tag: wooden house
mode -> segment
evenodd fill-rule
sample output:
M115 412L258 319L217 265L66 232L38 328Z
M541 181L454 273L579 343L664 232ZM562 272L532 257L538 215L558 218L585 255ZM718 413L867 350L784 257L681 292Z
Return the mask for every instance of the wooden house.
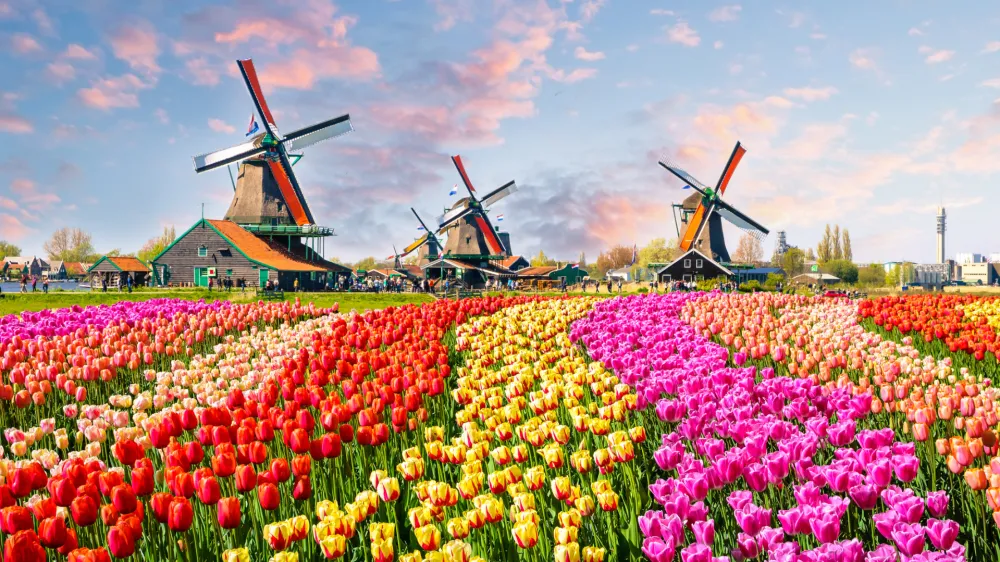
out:
M87 269L87 274L90 280L91 290L100 290L104 288L117 288L120 281L122 287L127 285L127 277L131 277L135 287L145 286L149 284L150 268L145 262L134 257L128 256L104 256Z
M66 279L66 273L65 262L61 260L54 260L49 263L49 267L46 276L51 280L61 280Z
M3 259L6 270L6 276L12 279L21 277L25 275L32 277L41 277L43 273L48 267L48 263L36 256L8 256Z
M87 271L92 264L81 262L64 262L64 266L65 278L70 279L83 279L86 277Z
M715 279L721 277L729 278L734 275L732 271L708 257L697 249L692 249L682 255L669 264L657 271L657 277L660 282L668 283L676 281L688 282Z
M518 271L530 267L530 262L522 256L518 255L514 255L505 259L500 263L503 267L511 271Z
M232 221L201 219L152 260L153 274L157 284L173 286L207 286L211 278L217 286L220 280L229 279L235 288L241 280L248 287L261 288L269 281L283 290L292 290L297 278L299 290L316 290L324 288L328 281L332 283L337 275L351 275L350 269L316 256L308 260L287 250L283 245L254 234Z

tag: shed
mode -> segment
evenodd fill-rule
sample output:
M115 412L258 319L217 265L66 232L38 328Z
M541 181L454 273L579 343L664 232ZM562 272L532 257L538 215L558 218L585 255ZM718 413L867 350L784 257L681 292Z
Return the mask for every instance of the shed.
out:
M606 277L611 279L620 280L624 282L628 282L633 280L630 267L625 267L613 270L607 272Z
M121 281L121 286L125 286L127 277L131 277L135 286L143 286L149 283L150 267L144 262L135 257L127 256L103 256L89 268L87 272L90 279L92 290L108 287L118 287Z
M768 276L772 274L780 275L784 277L786 275L783 269L772 267L760 267L762 268L740 269L735 271L736 278L738 283L744 283L753 280L762 284L766 282Z
M566 264L566 265L551 272L549 276L552 280L560 281L564 279L567 285L572 285L580 283L585 278L589 276L588 272L586 270L579 268L578 264Z
M47 277L51 280L60 280L66 278L66 273L65 262L60 260L55 260L50 262Z
M808 284L812 283L826 285L835 284L841 282L841 278L825 273L805 273L794 277L791 281L801 284Z
M657 277L660 282L668 283L676 281L690 282L723 277L729 278L734 275L732 271L706 256L696 249L691 249L657 272Z
M514 255L506 258L501 263L502 266L507 269L513 271L518 271L530 267L530 262L522 256L518 255Z

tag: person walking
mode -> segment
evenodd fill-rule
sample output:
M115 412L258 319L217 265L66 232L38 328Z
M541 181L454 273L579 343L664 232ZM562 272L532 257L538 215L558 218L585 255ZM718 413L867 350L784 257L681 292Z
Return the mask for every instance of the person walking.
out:
M22 293L26 293L27 291L26 289L28 280L26 275L22 275L20 285L20 292Z
M44 277L46 278L43 278L43 293L46 294L48 293L48 288L49 282L48 277Z
M133 289L134 283L133 277L130 273L126 278L126 282L128 293L131 294Z
M296 277L293 282L293 292L298 292L299 288L299 281L298 277Z
M37 283L38 281L37 276L32 276L32 292L36 292L37 288Z
M211 292L212 292L213 286L213 278L210 277L208 280L208 291Z

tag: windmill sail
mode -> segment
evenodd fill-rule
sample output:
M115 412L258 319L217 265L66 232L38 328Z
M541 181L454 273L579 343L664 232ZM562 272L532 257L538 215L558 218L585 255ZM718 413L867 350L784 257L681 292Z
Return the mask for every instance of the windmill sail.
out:
M513 181L511 181L486 195L481 201L482 205L488 208L499 201L518 190L517 184Z

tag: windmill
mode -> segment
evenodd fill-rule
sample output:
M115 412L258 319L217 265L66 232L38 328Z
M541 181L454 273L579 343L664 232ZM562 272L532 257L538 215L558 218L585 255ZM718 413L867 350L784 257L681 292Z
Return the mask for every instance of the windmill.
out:
M420 225L420 229L426 233L404 248L402 253L396 253L394 245L394 258L396 262L424 246L427 245L427 250L422 257L420 261L430 261L437 258L440 254L441 244L435 233L428 228L414 208L410 208Z
M460 200L442 216L438 217L438 233L449 231L444 253L451 256L483 259L505 257L510 253L509 244L502 239L492 225L487 215L487 209L507 196L517 191L517 186L513 180L490 192L481 198L477 198L476 191L468 177L460 156L456 155L451 158L470 196Z
M300 156L291 152L353 131L350 116L346 114L299 129L283 136L279 132L263 94L252 59L236 61L265 131L247 142L225 149L194 157L195 171L199 173L242 162L232 204L225 218L241 224L289 224L306 228L316 224L293 171L291 159Z
M721 222L722 218L761 241L769 232L769 230L721 199L724 194L734 172L746 151L738 141L722 173L714 189L705 185L680 168L659 161L659 164L684 182L685 188L690 187L697 192L686 199L681 206L682 223L686 225L683 234L680 238L680 250L686 252L693 248L697 248L717 261L725 263L731 260L726 247Z

